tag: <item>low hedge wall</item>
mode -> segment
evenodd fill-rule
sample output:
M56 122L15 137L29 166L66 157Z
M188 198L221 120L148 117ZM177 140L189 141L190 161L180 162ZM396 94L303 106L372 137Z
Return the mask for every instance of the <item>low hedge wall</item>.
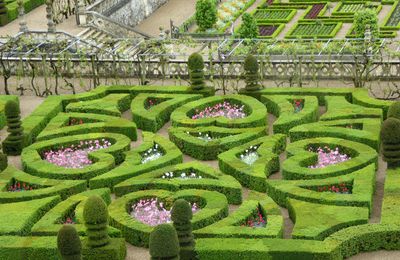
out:
M227 216L228 214L228 203L226 198L223 194L213 191L191 189L186 190L182 190L175 193L164 190L152 190L140 191L128 194L112 202L109 207L110 223L113 227L120 229L127 242L136 246L148 246L149 236L154 227L142 223L130 215L131 207L133 204L141 199L150 198L157 198L166 203L164 203L167 207L172 205L175 200L181 198L185 199L190 202L195 202L200 206L201 210L194 215L192 221L192 226L194 230L198 229L211 224Z
M282 174L284 179L311 179L332 177L350 173L354 171L362 168L372 163L377 164L378 156L377 152L369 146L351 141L342 139L325 137L321 138L306 139L289 144L286 150L287 152L288 159L283 162L282 169ZM351 159L341 163L327 166L323 168L317 168L313 169L308 167L315 164L318 159L317 153L308 151L310 148L315 150L319 147L328 147L331 149L339 148L339 152L346 154L351 157Z
M89 179L113 169L115 165L121 163L125 158L124 151L130 150L130 139L124 135L109 133L93 133L87 134L70 136L38 142L24 149L21 155L22 164L25 171L29 172L33 175L47 178L62 179ZM98 150L90 153L89 157L94 163L89 166L82 168L66 168L57 166L42 159L42 153L47 150L52 149L58 149L65 146L73 145L77 145L82 141L97 140L105 139L109 140L112 144L109 148Z
M261 100L266 106L269 113L273 114L274 116L278 117L273 125L273 129L274 133L279 133L288 134L290 129L296 126L305 124L306 123L314 122L318 120L319 113L319 109L318 102L317 98L313 96L295 96L273 95L262 95ZM293 104L295 100L303 100L303 108L299 113L295 113Z
M368 91L369 90L363 89L355 89L352 94L353 99L353 103L361 106L373 108L379 108L383 110L383 118L386 119L388 110L391 105L394 101L382 100L376 99L369 96Z
M0 95L0 129L1 129L5 126L6 126L5 106L8 101L13 101L19 104L19 97L14 95ZM1 18L0 20L1 22Z
M400 198L400 168L396 168L394 169L387 169L386 174L383 201L381 215L381 224L395 224L400 226L400 214L399 210Z
M291 142L309 138L326 137L332 137L345 139L365 144L373 148L377 151L379 151L380 141L380 132L381 124L380 120L366 118L364 119L347 119L328 121L321 121L314 123L299 125L290 129L289 134Z
M262 137L222 153L218 156L219 167L221 171L234 177L244 186L257 191L264 192L266 189L266 178L271 174L279 170L279 154L284 151L286 144L286 136L281 134L277 135ZM240 159L240 155L251 146L256 146L259 145L257 151L259 155L259 159L252 165L248 165Z
M126 153L125 154L125 161L116 167L106 173L91 179L89 185L91 189L106 187L111 188L117 184L127 179L167 166L182 163L183 159L181 151L171 142L160 135L156 135L148 132L143 132L143 143L138 147ZM163 152L163 156L156 160L148 162L144 164L141 163L143 153L154 146L156 143Z
M221 152L223 152L242 144L246 143L262 136L266 135L266 127L250 128L229 128L214 126L206 126L204 127L189 128L181 127L174 127L168 129L170 140L176 144L176 145L183 153L200 160L215 160ZM205 140L198 137L199 133L203 134L207 134L213 139L209 140Z
M133 121L137 124L139 128L145 131L157 132L162 126L170 120L170 116L173 111L177 108L191 101L197 100L202 98L202 95L186 94L144 94L144 93L136 96L132 101L131 105L132 117ZM162 102L149 109L145 107L147 99L158 100Z
M35 176L30 175L17 169L14 166L10 165L0 174L0 186L4 187L4 191L0 191L0 203L5 203L23 201L37 199L50 196L59 195L63 200L74 194L85 191L87 185L86 181L80 180L59 180L43 178ZM14 181L14 180L37 187L37 189L21 192L8 192L6 187Z
M114 189L116 195L121 196L128 193L141 190L158 189L164 189L172 191L176 191L186 189L198 189L216 191L222 193L227 197L229 204L240 204L242 201L242 194L241 185L233 177L224 174L208 165L193 161L186 163L169 166L146 173L129 179L116 185ZM181 173L191 173L193 172L203 177L200 179L196 178L190 179L180 179ZM172 179L162 179L163 174L173 172L176 177Z
M315 180L267 180L267 192L281 207L288 207L288 198L306 201L312 203L317 203L329 205L366 207L372 210L372 202L375 189L375 164L371 164L350 174ZM327 192L321 192L317 191L318 187L338 186L341 183L346 183L351 184L351 194L344 195L326 191Z
M244 128L264 126L266 125L266 118L267 112L265 107L258 101L251 97L239 95L228 95L224 96L215 96L206 98L188 103L175 110L171 115L172 126L194 127L205 126L210 126L214 125L223 127L234 128ZM197 110L199 112L208 107L213 106L219 103L225 102L226 101L236 105L244 106L244 112L248 115L244 118L236 119L229 119L225 117L207 118L193 119L191 118Z
M137 141L137 128L135 123L122 118L106 115L83 113L60 113L50 121L41 133L37 136L36 140L39 141L73 135L93 133L113 133L122 134L128 137L133 141ZM69 125L71 120L74 120L79 124L75 125ZM82 120L83 124L79 123Z

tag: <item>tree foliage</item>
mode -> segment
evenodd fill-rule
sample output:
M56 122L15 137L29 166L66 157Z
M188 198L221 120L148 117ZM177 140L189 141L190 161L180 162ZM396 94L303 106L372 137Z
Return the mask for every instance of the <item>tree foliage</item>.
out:
M378 19L376 11L372 9L365 9L355 13L354 18L354 31L356 35L356 37L360 38L364 38L365 31L368 26L370 27L371 33L374 38L378 38L379 36L379 32Z
M259 33L258 32L258 27L256 21L254 17L248 13L244 13L242 17L242 24L238 31L239 35L240 38L245 39L250 39L257 38Z
M198 26L200 31L205 31L213 27L217 21L217 14L216 1L214 0L198 0L196 4L196 11L195 15L197 26Z

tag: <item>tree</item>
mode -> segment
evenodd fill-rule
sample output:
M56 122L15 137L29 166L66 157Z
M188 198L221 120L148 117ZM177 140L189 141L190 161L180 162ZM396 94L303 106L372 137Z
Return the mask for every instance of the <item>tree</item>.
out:
M213 27L217 21L217 14L216 1L214 0L198 0L196 4L196 11L195 15L196 23L199 28L200 31L205 31Z
M191 85L191 87L195 90L200 90L204 88L205 86L204 77L204 73L203 68L204 70L204 64L203 57L198 53L194 53L189 56L188 61L188 66Z
M238 32L240 38L245 39L250 39L257 38L259 34L258 29L258 27L256 21L254 17L248 13L244 13L242 17L242 24Z
M179 243L177 233L173 226L169 224L162 224L157 226L156 226L150 235L149 242L149 249L152 260L180 260L179 253Z
M61 256L63 260L80 260L82 259L81 254L82 245L78 234L75 228L71 225L63 225L63 226L59 231L57 237L57 245L59 253Z
M101 197L94 195L88 198L84 206L83 215L85 225L87 229L87 245L90 247L99 247L109 244L110 240L108 233L108 218L109 218L107 205L106 204Z
M194 248L195 244L194 237L192 231L192 227L191 220L193 216L191 205L187 201L183 199L179 199L174 202L171 212L171 218L173 222L173 226L174 226L177 233L180 247L180 260L187 260L196 259L195 249Z
M19 104L14 101L8 101L5 106L5 110L7 125L7 131L9 134L3 142L3 152L8 155L20 155L24 146L24 137L22 124L20 115L20 111Z
M252 55L248 55L245 60L244 63L245 81L246 85L245 87L246 91L254 91L259 89L260 88L259 81L259 71L258 73L259 67L258 62L256 58Z
M378 19L376 11L372 9L363 9L365 10L358 11L355 13L354 18L354 31L357 38L364 38L366 28L369 26L372 35L375 39L379 38L379 32Z
M400 165L400 120L392 117L386 119L383 123L381 128L380 137L381 135L382 149L383 159L388 163L388 167L394 167Z

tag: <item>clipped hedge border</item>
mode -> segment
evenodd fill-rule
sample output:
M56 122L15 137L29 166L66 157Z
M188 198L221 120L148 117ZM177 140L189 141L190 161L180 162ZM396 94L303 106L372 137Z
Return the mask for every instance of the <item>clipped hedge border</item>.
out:
M67 136L94 133L113 133L122 134L128 136L131 140L136 141L137 139L137 129L136 124L123 118L118 118L113 116L85 113L60 113L50 121L41 133L37 136L36 140L39 141ZM68 126L69 122L71 119L82 120L83 124L74 125Z
M372 163L377 165L378 155L376 151L367 145L343 139L323 137L325 138L320 138L306 139L289 144L286 150L288 159L283 162L282 169L282 174L284 179L308 179L325 178L337 176L350 173L354 171L362 168ZM338 147L340 152L349 155L352 159L341 163L327 166L328 167L313 169L307 167L313 165L318 161L318 154L307 150L310 148L315 149L319 147L324 147L326 146L332 149Z
M21 155L21 159L24 170L36 176L58 179L89 179L113 169L115 165L120 163L125 159L124 151L130 150L130 139L125 135L110 133L93 133L89 134L78 135L63 137L35 143L24 149ZM65 168L54 165L42 159L41 154L45 151L51 149L59 149L60 147L72 145L78 145L82 141L96 140L97 139L108 139L113 144L108 148L99 150L90 153L88 158L95 162L91 165L80 169Z
M187 200L190 202L196 202L200 206L201 210L194 215L192 221L192 226L195 230L211 224L227 216L228 214L228 203L226 198L223 194L213 191L198 190L192 189L182 190L175 193L163 190L152 190L140 191L128 194L112 202L109 207L110 223L113 227L120 229L127 242L128 242L136 246L148 246L149 235L153 229L153 227L142 223L132 217L129 213L132 204L142 199L155 197L163 201L168 201L172 204L177 199L182 198Z
M204 127L191 128L179 127L173 127L168 129L170 140L176 144L176 145L183 153L200 160L215 160L221 152L223 152L242 144L246 143L262 136L266 135L266 127L250 128L229 128L214 126L206 126ZM207 133L212 137L218 137L208 141L204 140L195 135L199 133Z
M262 137L222 153L218 157L219 167L221 171L234 177L244 186L257 191L264 192L266 189L266 178L272 173L279 170L279 154L284 151L286 144L286 136L278 133L277 135ZM260 145L257 151L260 157L253 165L248 165L238 158L240 155L251 146L256 146Z
M187 94L147 94L143 93L136 96L132 101L131 105L132 117L133 121L137 124L139 128L145 131L157 132L162 126L170 120L170 116L173 111L177 108L188 102L200 99L203 97L201 95ZM148 98L166 100L149 109L145 109L145 103Z
M125 161L116 167L110 170L106 173L91 179L88 183L91 189L107 187L111 188L117 184L127 179L167 166L182 163L183 159L181 151L171 142L160 135L147 132L143 132L143 143L137 148L125 153ZM164 153L164 155L156 160L148 162L144 164L140 163L142 158L141 154L154 146L156 143Z
M134 177L127 180L116 185L114 189L116 196L121 196L125 194L141 190L164 189L172 191L176 191L186 189L198 189L216 191L225 195L230 205L231 204L240 204L242 201L242 192L241 185L233 177L221 173L220 171L216 170L210 166L194 161L191 162L169 166ZM162 179L163 174L168 172L186 172L184 173L194 172L198 173L203 178L199 179L185 179L183 180L178 178L168 179ZM181 175L177 174L175 175L179 176Z
M400 196L400 168L393 169L388 169L386 173L384 190L384 194L381 215L381 224L395 224L400 226L400 217L399 219L400 214L399 210Z
M327 34L323 35L308 34L302 35L293 35L294 31L301 25L308 24L315 24L315 21L305 20L301 21L300 21L294 26L286 33L285 38L290 39L295 39L300 38L307 39L307 38L311 39L316 38L321 39L325 39L334 38L341 28L343 24L341 21L330 21L332 20L325 21L323 25L335 25L335 26L332 30L332 31Z
M269 113L273 114L274 116L278 117L273 125L273 129L274 133L279 133L288 134L290 129L296 126L301 125L307 123L314 122L318 120L319 110L318 101L316 97L312 96L296 96L266 95L262 95L261 100L266 106ZM303 100L304 104L303 109L299 112L295 114L293 104L294 100Z
M10 165L0 174L0 187L3 187L4 190L0 192L0 203L6 203L13 202L24 201L42 198L50 196L59 195L63 200L74 194L85 191L87 185L86 181L76 180L60 180L50 179L33 176L21 171ZM7 192L6 189L7 186L13 179L22 182L39 187L39 189L32 190L21 192Z
M172 126L192 127L207 126L217 125L218 126L232 128L244 128L264 126L266 125L266 118L267 112L263 104L251 97L240 95L228 95L224 96L215 96L206 98L188 103L175 110L171 115ZM248 115L244 118L236 119L229 119L225 117L193 119L190 118L195 112L196 110L201 111L207 107L216 105L216 104L228 101L232 104L240 105L244 105L244 112Z
M389 108L393 102L394 101L383 100L379 100L369 96L368 91L369 90L363 89L355 89L352 94L353 99L353 103L361 106L373 108L379 108L383 110L383 118L386 119L387 117L387 113Z
M380 146L380 136L379 136L381 125L380 120L366 118L364 119L348 119L328 121L321 121L297 126L289 130L289 135L291 142L309 138L326 137L332 137L346 139L368 145L378 151Z

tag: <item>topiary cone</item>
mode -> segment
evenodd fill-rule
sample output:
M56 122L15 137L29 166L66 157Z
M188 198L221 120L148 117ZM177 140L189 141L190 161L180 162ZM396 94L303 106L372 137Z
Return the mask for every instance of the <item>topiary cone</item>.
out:
M400 120L393 117L390 117L383 122L380 133L382 146L382 150L383 160L387 162L389 167L392 167L400 165Z
M20 155L24 146L24 137L22 124L20 114L20 109L18 103L14 101L8 101L5 106L5 112L7 124L7 131L9 134L3 142L3 152L8 155Z
M78 234L75 228L71 225L64 225L60 229L57 236L57 244L59 253L61 256L63 260L80 260L82 259L81 254L82 245Z
M191 85L191 87L195 90L200 90L204 88L205 86L203 68L204 70L204 61L202 56L198 53L194 53L189 56L188 61L188 67Z
M257 59L252 55L248 55L245 60L244 63L245 81L246 85L245 87L246 91L255 91L259 89L260 89L259 80L260 79L259 74L259 67Z
M108 233L108 218L109 218L107 205L106 204L101 197L93 195L88 198L85 203L83 213L84 222L87 229L87 245L90 247L99 247L109 244L110 240Z
M395 102L389 107L387 115L387 118L391 118L392 117L398 119L400 119L400 102L398 101L396 102Z
M179 254L179 250L180 252L178 237L176 231L172 225L166 224L162 224L157 226L156 226L150 235L149 242L149 249L152 260L180 260Z

